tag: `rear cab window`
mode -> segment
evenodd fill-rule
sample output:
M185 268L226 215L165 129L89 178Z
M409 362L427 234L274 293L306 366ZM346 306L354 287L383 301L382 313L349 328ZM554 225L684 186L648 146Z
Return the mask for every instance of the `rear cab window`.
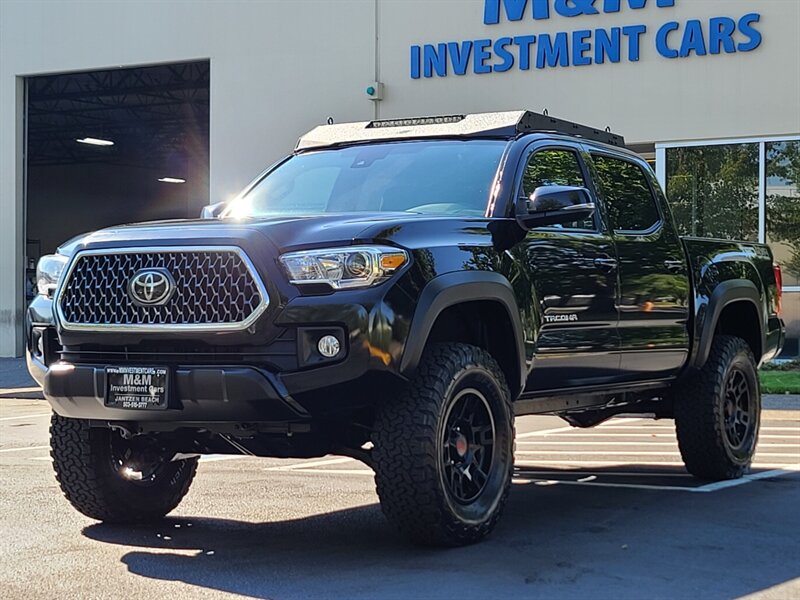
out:
M657 226L662 219L646 174L640 166L633 162L621 158L592 153L591 157L596 171L596 186L604 198L612 229L617 233L649 231Z

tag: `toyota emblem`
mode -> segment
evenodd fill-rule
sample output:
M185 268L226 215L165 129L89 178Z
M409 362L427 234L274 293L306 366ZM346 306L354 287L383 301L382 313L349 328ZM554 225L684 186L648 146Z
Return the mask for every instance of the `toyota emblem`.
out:
M162 306L170 299L176 290L175 282L168 270L161 268L141 269L133 275L128 284L128 294L135 304L142 306Z

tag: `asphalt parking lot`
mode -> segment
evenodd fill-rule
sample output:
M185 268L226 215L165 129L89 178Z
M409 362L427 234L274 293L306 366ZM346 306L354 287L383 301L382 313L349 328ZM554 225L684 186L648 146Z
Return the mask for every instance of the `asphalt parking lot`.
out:
M332 457L302 461L210 456L203 460L195 483L181 506L163 524L125 529L96 523L76 513L62 497L53 476L47 449L48 406L25 389L0 390L0 582L3 598L217 598L238 595L254 598L490 598L513 597L570 598L800 598L800 410L765 411L759 451L752 474L736 483L706 484L689 477L680 465L672 422L619 418L592 430L574 430L555 417L527 417L517 421L517 475L508 507L494 535L478 546L448 550L419 549L396 537L379 512L370 469L351 459Z

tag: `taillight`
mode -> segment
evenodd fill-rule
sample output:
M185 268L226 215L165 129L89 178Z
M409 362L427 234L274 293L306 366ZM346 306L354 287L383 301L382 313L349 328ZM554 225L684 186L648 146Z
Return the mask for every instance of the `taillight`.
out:
M782 315L782 273L780 265L774 265L773 267L776 284L777 291L776 298L776 312L779 317Z

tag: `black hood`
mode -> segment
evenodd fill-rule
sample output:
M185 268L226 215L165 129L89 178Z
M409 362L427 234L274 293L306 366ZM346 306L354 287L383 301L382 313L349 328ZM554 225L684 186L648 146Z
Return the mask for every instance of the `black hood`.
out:
M257 243L258 239L266 239L277 253L328 245L345 245L357 242L393 241L401 245L411 242L407 234L412 230L421 233L454 231L467 227L485 226L487 220L483 218L464 218L402 213L373 212L302 216L290 216L254 219L186 220L174 220L133 224L111 227L71 239L59 248L60 253L70 255L80 249L92 247L120 247L128 245L189 245L202 244L236 245L239 240Z

